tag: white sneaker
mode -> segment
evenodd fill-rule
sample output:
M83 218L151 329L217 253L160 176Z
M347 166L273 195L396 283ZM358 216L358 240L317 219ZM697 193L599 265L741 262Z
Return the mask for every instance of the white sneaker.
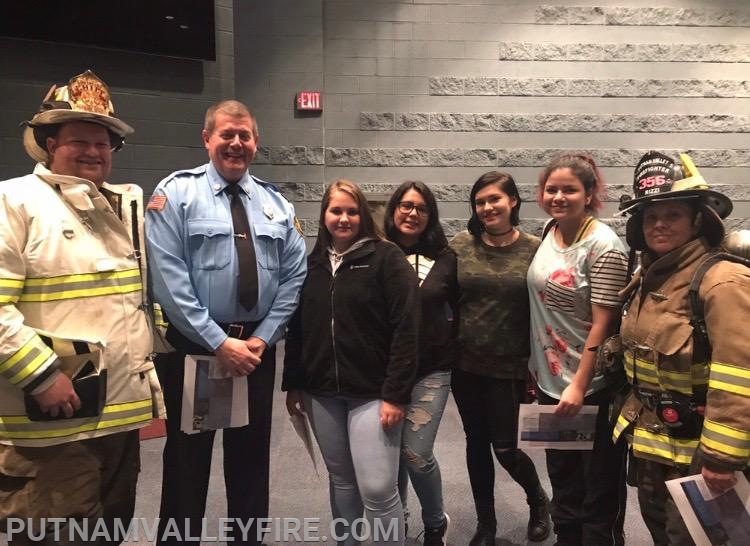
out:
M448 532L450 525L450 518L448 514L444 512L444 520L441 526L434 528L424 528L424 537L423 546L446 546L448 542Z

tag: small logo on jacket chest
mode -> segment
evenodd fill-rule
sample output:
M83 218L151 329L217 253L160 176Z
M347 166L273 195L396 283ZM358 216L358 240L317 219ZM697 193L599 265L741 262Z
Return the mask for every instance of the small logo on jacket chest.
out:
M350 265L350 270L362 269L366 269L370 267L370 265L369 264L366 264L362 265Z

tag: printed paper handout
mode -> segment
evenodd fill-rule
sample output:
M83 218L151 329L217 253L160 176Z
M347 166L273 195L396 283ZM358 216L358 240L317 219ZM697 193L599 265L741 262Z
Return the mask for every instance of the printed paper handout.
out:
M312 462L316 475L320 476L317 466L317 462L316 458L314 445L312 439L312 434L308 417L305 415L292 414L290 417L294 430L302 441L309 456Z
M563 417L553 414L556 406L552 405L526 404L520 404L518 431L518 448L546 448L566 450L591 450L593 445L596 417L599 408L595 406L583 406L577 415L573 417Z
M716 493L710 490L700 474L665 482L693 539L697 546L745 546L750 544L750 515L748 511L750 499L750 486L742 472L736 472L737 483L733 488L723 493Z
M245 426L249 423L247 377L233 377L227 374L215 356L186 355L185 362L181 424L181 431L190 434L205 431Z

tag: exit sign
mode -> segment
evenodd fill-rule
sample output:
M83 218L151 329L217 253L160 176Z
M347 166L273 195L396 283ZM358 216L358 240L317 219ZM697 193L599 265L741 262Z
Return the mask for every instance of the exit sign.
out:
M317 91L302 91L297 94L296 103L296 109L299 111L322 111L321 93Z

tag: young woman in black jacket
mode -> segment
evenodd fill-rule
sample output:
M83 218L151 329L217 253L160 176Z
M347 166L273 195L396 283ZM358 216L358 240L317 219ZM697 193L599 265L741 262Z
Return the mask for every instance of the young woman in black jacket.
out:
M395 190L386 206L384 224L386 237L397 244L407 256L407 260L417 274L420 287L421 320L417 380L412 391L403 434L399 489L405 509L409 478L421 504L425 546L442 546L447 542L448 516L444 510L440 469L433 451L435 440L450 391L451 373L457 354L457 323L455 318L458 296L456 272L456 255L449 249L447 239L440 224L436 201L430 189L421 181L407 181Z
M287 391L287 407L290 414L307 413L329 473L333 517L339 520L336 536L346 538L338 543L348 546L358 543L352 534L352 523L365 513L373 531L376 527L390 531L370 538L377 544L404 545L403 511L397 488L397 479L403 420L417 369L418 305L417 280L402 251L395 245L384 240L360 188L351 181L339 180L328 187L322 200L317 243L308 258L308 274L302 289L300 305L290 323L287 336L282 389Z

